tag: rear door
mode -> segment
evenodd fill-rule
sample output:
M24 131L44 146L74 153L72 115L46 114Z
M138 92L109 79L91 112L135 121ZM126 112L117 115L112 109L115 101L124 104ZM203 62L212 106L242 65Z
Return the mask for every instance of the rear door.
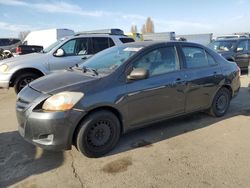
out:
M160 47L151 50L147 52L141 57L134 61L131 68L141 68L145 69L149 71L149 78L142 80L133 81L128 83L126 87L127 91L126 104L128 104L128 117L130 125L135 126L145 123L149 123L151 121L160 120L172 115L176 115L184 112L185 96L184 91L186 86L183 84L184 76L180 68L179 58L178 57L176 47L172 45L173 46L168 46Z
M238 43L236 50L235 61L241 69L245 69L248 68L249 64L250 56L250 41L246 39L247 40L243 40Z
M90 38L84 37L82 38L75 38L70 40L63 44L63 45L59 48L64 50L65 55L61 57L57 57L53 55L49 60L49 66L51 71L54 72L70 67L83 62L84 60L85 59L92 55L91 52Z
M181 45L186 70L185 71L185 76L187 80L186 97L186 102L185 111L188 112L198 111L199 110L209 108L212 99L215 93L218 89L220 81L223 79L222 73L219 64L215 60L212 55L207 52L204 48L198 46L186 45Z

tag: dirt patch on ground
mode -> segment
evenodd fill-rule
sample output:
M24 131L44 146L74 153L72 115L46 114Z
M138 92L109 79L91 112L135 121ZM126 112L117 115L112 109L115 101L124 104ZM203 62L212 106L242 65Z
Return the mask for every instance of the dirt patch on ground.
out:
M132 159L131 157L127 157L125 158L119 159L111 162L105 165L102 169L104 172L109 173L115 174L116 173L127 171L128 167L132 165Z

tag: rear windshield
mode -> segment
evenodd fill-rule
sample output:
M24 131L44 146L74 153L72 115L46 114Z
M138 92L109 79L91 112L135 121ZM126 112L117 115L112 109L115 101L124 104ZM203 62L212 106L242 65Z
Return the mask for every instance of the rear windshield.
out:
M127 43L134 42L134 39L130 38L120 38L120 41L123 43Z

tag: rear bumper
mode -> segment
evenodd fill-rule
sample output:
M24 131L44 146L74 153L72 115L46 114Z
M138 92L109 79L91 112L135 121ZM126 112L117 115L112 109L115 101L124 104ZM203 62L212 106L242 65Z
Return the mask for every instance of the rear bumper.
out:
M9 86L9 85L12 74L4 74L0 73L0 88L7 88L8 90Z
M73 110L65 112L32 112L28 115L17 110L16 112L19 126L18 129L21 136L27 141L44 149L57 151L62 150L66 150L71 148L73 136L75 129L81 119L84 115L83 112L75 111Z

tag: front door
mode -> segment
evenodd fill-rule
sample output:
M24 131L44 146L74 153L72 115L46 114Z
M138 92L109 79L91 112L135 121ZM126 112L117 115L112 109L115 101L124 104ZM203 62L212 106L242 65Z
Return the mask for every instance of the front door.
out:
M184 77L180 70L180 66L177 55L176 48L173 46L166 46L164 47L158 48L146 53L144 56L136 60L133 64L133 68L141 68L145 69L149 71L149 76L147 79L134 81L127 84L127 97L129 124L133 126L139 125L147 122L160 120L169 116L182 113L184 112L185 97L184 93L185 85L183 81Z

